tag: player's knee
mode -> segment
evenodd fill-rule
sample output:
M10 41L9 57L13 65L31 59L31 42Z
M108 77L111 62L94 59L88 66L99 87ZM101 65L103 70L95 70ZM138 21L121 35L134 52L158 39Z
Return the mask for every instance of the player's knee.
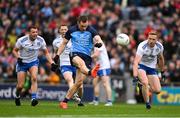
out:
M79 89L83 89L83 84L81 84L79 88Z
M158 94L162 91L159 89L158 90L154 90L153 93Z
M23 88L23 84L17 84L17 89L20 90Z
M103 85L105 87L107 87L108 83L106 82L104 82Z
M37 82L37 78L35 78L33 77L31 81L33 82L31 83Z
M143 81L141 82L143 86L147 86L148 88L148 82L147 81Z
M104 80L103 83L104 87L105 86L109 85L109 81L108 80Z
M22 89L24 85L23 83L18 83L16 87L18 89Z
M160 94L160 91L154 91L155 94Z
M73 79L71 78L66 78L67 83L73 83Z
M161 88L153 88L152 86L151 90L153 93L158 94L161 92Z

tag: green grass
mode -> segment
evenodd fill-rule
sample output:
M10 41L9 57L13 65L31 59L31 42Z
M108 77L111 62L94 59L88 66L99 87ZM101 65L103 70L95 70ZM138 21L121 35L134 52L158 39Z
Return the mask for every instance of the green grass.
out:
M14 116L18 117L22 116L23 117L90 117L140 117L180 117L180 106L168 106L164 105L156 106L158 105L153 105L151 110L146 110L144 104L132 105L123 104L119 103L115 103L113 107L108 107L102 106L105 104L101 104L97 106L89 105L88 103L84 104L87 106L83 107L79 107L74 103L69 103L68 109L64 110L59 108L58 106L58 102L56 101L39 101L39 102L38 106L34 107L30 106L30 100L24 100L22 101L22 105L18 107L16 106L15 105L13 100L1 100L0 103L0 117L14 117Z

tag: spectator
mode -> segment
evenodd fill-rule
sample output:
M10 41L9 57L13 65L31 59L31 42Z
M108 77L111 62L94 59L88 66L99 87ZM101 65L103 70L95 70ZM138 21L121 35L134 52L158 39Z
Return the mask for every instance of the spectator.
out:
M146 39L146 35L153 29L157 29L160 33L159 38L163 44L165 48L164 52L167 65L167 67L172 66L171 62L175 64L175 69L178 74L179 70L177 66L178 61L174 61L173 55L178 55L180 35L180 24L179 11L180 5L178 1L172 0L129 0L110 0L106 1L96 0L82 0L84 1L76 0L72 0L68 1L60 0L59 1L55 0L52 1L48 0L39 0L35 1L29 0L25 0L21 3L16 0L11 1L1 0L0 5L0 48L0 71L0 76L10 67L5 65L7 56L3 54L5 50L9 50L7 55L11 55L12 46L18 37L22 36L27 32L24 30L33 24L39 25L39 30L41 35L45 40L48 46L51 47L52 40L57 33L55 27L62 23L65 23L71 25L76 23L76 17L84 13L88 14L91 18L91 23L98 31L105 43L107 47L108 53L113 67L115 74L121 75L125 72L131 73L130 65L126 66L127 68L124 70L119 67L124 68L122 64L128 64L132 57L134 53L135 47L142 41ZM125 33L129 35L131 41L130 45L126 48L127 47L118 46L115 39L117 33ZM40 62L43 67L48 72L49 67L46 63L46 59L40 54ZM13 70L15 69L11 67L17 62L12 61L10 66ZM123 58L125 54L129 54L125 59ZM51 53L52 51L50 47L50 49ZM50 73L45 73L48 75ZM171 77L173 81L174 78Z

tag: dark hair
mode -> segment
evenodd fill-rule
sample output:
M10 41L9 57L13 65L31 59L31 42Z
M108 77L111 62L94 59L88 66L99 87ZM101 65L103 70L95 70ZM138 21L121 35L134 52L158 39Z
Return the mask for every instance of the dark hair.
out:
M32 29L38 29L38 27L34 25L28 27L28 31L30 31Z
M59 30L62 26L67 26L68 28L68 25L66 24L61 24L58 28L58 33L60 33Z
M84 15L82 15L78 17L78 23L83 22L89 21L88 20L88 16Z

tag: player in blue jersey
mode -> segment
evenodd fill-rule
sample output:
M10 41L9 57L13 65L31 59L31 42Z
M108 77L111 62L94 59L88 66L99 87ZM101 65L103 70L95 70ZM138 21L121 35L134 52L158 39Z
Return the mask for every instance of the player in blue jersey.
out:
M44 40L41 36L38 35L38 28L35 26L31 26L29 29L29 34L19 38L16 43L14 48L13 51L14 56L17 58L16 73L17 71L17 80L16 93L15 102L16 106L20 106L21 105L20 98L22 95L22 89L24 85L25 79L27 72L28 71L31 77L31 92L32 90L31 97L31 104L32 106L36 106L38 104L37 95L36 97L37 91L37 83L38 65L39 63L38 58L38 54L40 49L42 49L44 52L47 59L51 64L51 68L54 72L58 67L53 61L50 56L47 47L46 49L46 44Z
M59 60L59 55L62 53L66 46L69 40L71 39L72 45L70 53L70 58L72 65L76 66L77 69L76 72L75 84L69 89L65 98L61 103L60 101L60 106L62 109L66 109L67 107L67 103L69 100L74 94L83 84L84 79L88 76L86 75L90 75L95 78L100 67L100 66L98 63L92 70L91 67L91 60L92 62L91 56L91 52L94 44L95 47L101 47L102 45L102 41L96 30L91 26L89 26L88 17L83 15L78 18L77 25L71 27L66 33L62 43L59 48L57 54L54 58L54 61Z
M72 43L71 45L71 41L69 41L66 46L65 50L63 52L60 56L59 64L60 66L60 72L63 76L67 83L70 89L73 86L74 82L73 76L74 78L76 73L76 69L75 67L71 65L70 58L69 59L70 50ZM56 54L57 51L62 42L64 37L65 37L65 33L66 33L68 29L67 25L61 25L58 29L58 31L59 35L57 36L53 42L54 53ZM79 104L77 105L82 104L80 97L79 99L77 92L75 95L74 93L73 100L74 100ZM82 88L81 86L79 90L82 90ZM58 63L57 61L56 63Z

